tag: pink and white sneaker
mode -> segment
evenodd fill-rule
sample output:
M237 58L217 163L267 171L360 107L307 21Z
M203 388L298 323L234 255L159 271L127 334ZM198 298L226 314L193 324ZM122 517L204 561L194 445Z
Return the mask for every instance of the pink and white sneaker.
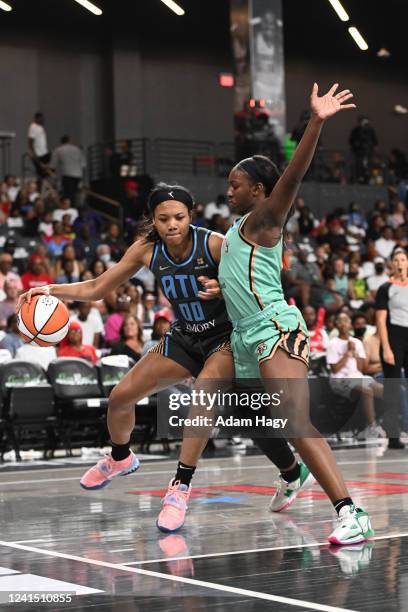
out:
M187 503L191 493L192 487L183 484L179 481L170 481L167 492L162 502L163 506L156 523L159 530L163 532L175 532L183 526L187 509L188 508Z
M114 461L110 453L106 455L94 466L87 471L80 480L80 485L83 489L90 490L95 490L103 488L108 485L115 476L122 476L130 474L136 471L140 465L139 461L132 451L126 459L119 461Z

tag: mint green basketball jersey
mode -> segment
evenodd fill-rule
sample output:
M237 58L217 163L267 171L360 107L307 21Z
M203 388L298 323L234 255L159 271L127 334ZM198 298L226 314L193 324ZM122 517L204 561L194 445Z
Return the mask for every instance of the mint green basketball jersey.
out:
M276 246L272 247L259 246L243 236L242 229L249 215L247 214L230 228L226 235L223 243L218 275L229 318L233 321L255 314L273 303L283 301L284 297L281 282L283 240L282 237Z

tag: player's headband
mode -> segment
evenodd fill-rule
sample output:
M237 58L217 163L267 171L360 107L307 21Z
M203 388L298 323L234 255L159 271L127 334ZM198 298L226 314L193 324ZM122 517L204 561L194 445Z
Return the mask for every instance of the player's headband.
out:
M161 189L156 191L151 194L149 201L149 208L152 213L157 206L163 202L172 200L184 203L191 212L194 205L194 201L191 195L186 191L182 189L174 188L169 189Z
M251 157L243 160L238 163L236 167L237 169L245 171L256 183L260 183L265 185L265 177L261 173L258 168L257 162Z

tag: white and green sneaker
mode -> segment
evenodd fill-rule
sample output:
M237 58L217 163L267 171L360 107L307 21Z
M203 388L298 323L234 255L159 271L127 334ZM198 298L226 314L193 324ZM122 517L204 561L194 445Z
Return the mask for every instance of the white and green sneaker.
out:
M329 542L336 545L344 545L361 543L365 541L375 533L371 525L370 519L367 512L360 508L357 508L353 505L349 505L342 508L339 513L338 524L337 526L328 538Z
M315 479L306 465L300 462L299 464L300 468L300 477L296 480L290 483L286 482L281 475L276 483L277 489L271 501L269 508L269 512L280 512L288 508L295 500L300 491L304 491L315 483Z

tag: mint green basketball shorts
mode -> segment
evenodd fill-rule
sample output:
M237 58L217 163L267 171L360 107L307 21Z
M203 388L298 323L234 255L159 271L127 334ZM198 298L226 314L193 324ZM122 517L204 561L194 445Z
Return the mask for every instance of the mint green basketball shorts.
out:
M233 352L236 378L260 378L259 366L266 361L272 359L278 347L282 348L292 357L300 360L308 366L309 356L309 334L303 318L297 307L289 305L283 300L267 307L262 311L248 317L233 322L233 331L231 337L231 344Z

